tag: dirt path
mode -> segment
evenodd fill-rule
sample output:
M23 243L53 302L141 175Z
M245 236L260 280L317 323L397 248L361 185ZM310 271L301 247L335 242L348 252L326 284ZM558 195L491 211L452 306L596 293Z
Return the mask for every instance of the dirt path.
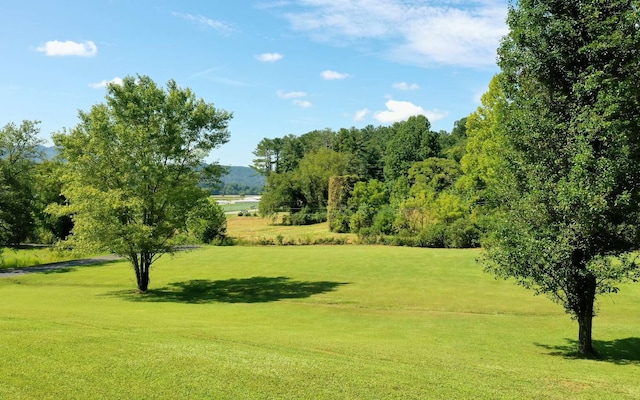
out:
M33 273L45 272L55 270L88 265L98 264L103 262L116 260L122 258L116 255L109 255L105 256L102 256L84 259L66 261L40 265L31 267L16 269L0 269L0 278L16 277L17 276Z

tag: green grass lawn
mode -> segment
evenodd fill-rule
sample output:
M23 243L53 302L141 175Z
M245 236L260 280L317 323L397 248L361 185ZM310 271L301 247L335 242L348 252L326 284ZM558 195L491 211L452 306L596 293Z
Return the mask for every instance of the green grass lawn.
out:
M227 204L222 204L220 205L222 209L226 212L245 211L253 210L257 210L259 205L259 202L250 202L246 201L248 202L243 202Z
M574 359L570 354L578 328L558 306L508 282L494 280L474 263L478 250L442 250L367 246L209 247L161 259L152 270L150 294L136 295L134 273L124 261L0 280L0 399L141 399L635 399L640 398L640 321L637 317L640 286L624 286L619 294L603 298L594 326L595 346L603 355L603 360Z

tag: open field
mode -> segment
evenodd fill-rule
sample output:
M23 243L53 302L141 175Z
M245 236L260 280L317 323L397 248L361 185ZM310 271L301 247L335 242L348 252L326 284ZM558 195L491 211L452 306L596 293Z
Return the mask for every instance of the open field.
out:
M327 222L317 224L301 226L291 226L273 225L271 218L227 216L227 230L228 236L246 243L265 241L273 241L277 243L279 238L284 243L313 243L314 240L334 238L342 240L348 243L355 242L358 236L354 234L342 234L330 232Z
M257 211L260 202L233 202L235 203L223 204L220 205L225 212L236 212L245 210L248 211Z
M124 261L0 280L0 398L23 399L95 398L316 399L639 399L640 344L638 310L640 285L624 286L619 294L603 298L594 329L595 346L603 355L603 361L573 359L569 353L578 328L558 306L521 288L484 274L474 261L477 250L443 250L365 246L276 246L268 247L209 247L161 259L152 270L151 294L134 294L135 280L132 270Z
M216 195L212 196L225 211L226 212L232 212L246 210L257 210L259 205L260 197L259 195L242 196L236 195Z

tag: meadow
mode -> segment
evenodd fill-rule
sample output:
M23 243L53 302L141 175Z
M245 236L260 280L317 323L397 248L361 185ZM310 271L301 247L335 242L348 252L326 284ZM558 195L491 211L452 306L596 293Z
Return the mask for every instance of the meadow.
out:
M279 224L282 220L282 215L275 216L275 220L271 218L263 218L255 216L247 216L243 217L233 216L227 216L227 231L229 236L239 243L246 244L275 243L273 244L312 244L316 242L341 241L347 243L353 243L357 242L357 235L350 233L334 233L329 231L329 227L327 222L312 225L292 226L284 226Z
M10 248L2 248L0 252L0 270L5 269L22 268L75 259L79 255L66 251L57 250L46 246L30 246L32 247Z
M254 246L208 247L161 258L152 269L150 293L137 295L132 268L122 261L0 279L0 398L23 399L81 398L86 399L136 398L166 399L632 399L640 398L639 368L640 364L640 320L636 319L640 285L624 285L619 294L602 298L594 327L595 348L603 355L601 360L576 359L572 354L578 326L556 305L506 281L495 280L476 264L477 250L447 250L348 245L344 246Z

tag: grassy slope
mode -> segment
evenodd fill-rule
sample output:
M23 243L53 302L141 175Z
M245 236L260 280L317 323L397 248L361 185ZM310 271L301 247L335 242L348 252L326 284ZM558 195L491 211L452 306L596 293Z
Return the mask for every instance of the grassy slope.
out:
M477 251L351 246L317 246L313 247L243 247L207 248L159 260L151 275L153 292L144 296L133 294L134 274L124 262L75 269L62 273L40 274L0 280L0 398L238 398L337 399L355 398L388 399L462 398L553 399L630 399L640 397L640 384L637 379L640 356L639 321L635 318L640 290L637 286L625 286L620 294L602 300L600 315L595 321L596 347L603 352L608 361L577 360L566 356L567 339L575 338L577 327L557 306L507 282L495 281L474 263Z

